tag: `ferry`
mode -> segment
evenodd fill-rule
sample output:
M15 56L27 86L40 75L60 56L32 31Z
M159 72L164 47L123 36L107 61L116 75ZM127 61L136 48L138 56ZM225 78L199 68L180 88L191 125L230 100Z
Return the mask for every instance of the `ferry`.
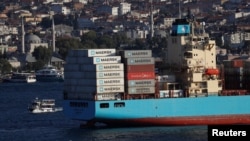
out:
M61 107L56 107L55 104L55 99L41 99L35 98L37 99L32 100L31 104L28 106L28 110L32 113L36 114L39 113L48 113L61 111L64 109Z
M3 82L18 83L34 83L36 82L36 78L35 74L31 73L11 73L13 74L9 75L9 77L3 78Z
M37 81L42 82L63 82L64 80L64 75L62 71L60 71L53 66L52 65L49 65L45 66L41 69L37 71L36 70L35 76L36 74Z
M235 89L226 90L224 86L224 69L216 63L216 47L215 40L210 39L202 26L192 18L176 19L172 26L172 30L171 34L168 38L168 47L166 51L166 59L165 70L160 73L155 73L153 67L157 66L150 50L127 50L119 51L115 49L91 49L85 50L81 49L71 50L68 55L64 69L65 76L63 96L64 96L64 112L67 117L73 120L85 121L87 126L95 126L96 123L103 123L108 126L167 126L190 125L217 125L240 124L250 124L250 96L249 90ZM101 58L117 57L116 62L102 62ZM106 73L115 73L109 76L105 76ZM112 79L116 81L103 81Z

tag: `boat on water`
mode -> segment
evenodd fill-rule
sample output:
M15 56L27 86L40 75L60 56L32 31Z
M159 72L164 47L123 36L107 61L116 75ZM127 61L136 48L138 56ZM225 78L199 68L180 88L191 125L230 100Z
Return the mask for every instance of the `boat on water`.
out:
M37 73L35 73L37 81L42 82L63 82L64 80L64 76L63 71L58 70L57 68L51 65L47 65L45 66L41 69L35 72Z
M12 73L12 74L5 78L3 78L3 82L19 83L35 83L37 81L36 78L35 74L31 73Z
M112 126L165 126L188 125L208 125L243 124L250 124L250 93L248 89L225 89L224 84L224 71L222 66L216 63L216 51L215 40L210 39L208 34L202 29L202 25L200 25L192 19L178 19L173 23L171 35L168 38L168 47L166 51L166 68L159 73L154 72L156 65L155 60L152 56L151 50L126 50L118 51L115 49L101 49L71 50L68 54L64 68L65 77L63 94L64 98L64 102L63 106L65 115L73 120L86 121L87 125L94 126L97 122Z
M28 107L28 110L32 113L45 113L56 112L61 111L64 109L61 107L56 107L55 103L55 99L41 99L35 98L37 99L34 99Z

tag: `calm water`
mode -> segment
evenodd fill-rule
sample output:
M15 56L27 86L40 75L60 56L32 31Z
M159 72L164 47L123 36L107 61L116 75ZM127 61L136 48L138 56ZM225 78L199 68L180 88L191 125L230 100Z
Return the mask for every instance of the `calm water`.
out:
M62 97L63 83L45 83L23 84L0 83L0 141L106 141L112 140L117 141L207 141L207 127L203 126L165 127L122 128L110 128L102 127L91 129L86 129L79 128L80 122L71 120L64 116L63 112L40 114L36 115L28 113L27 107L31 100L36 97L43 98L52 98L56 99L57 105L62 107Z

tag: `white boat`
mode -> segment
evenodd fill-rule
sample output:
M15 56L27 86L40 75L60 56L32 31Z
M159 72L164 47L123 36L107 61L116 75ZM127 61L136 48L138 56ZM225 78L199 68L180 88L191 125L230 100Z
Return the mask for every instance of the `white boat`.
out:
M61 71L57 69L53 66L51 65L47 65L49 66L46 66L43 68L39 70L35 73L37 81L44 82L54 82L58 81L60 82L64 81L64 78L63 71Z
M61 107L56 107L55 104L55 99L41 99L35 98L37 99L34 99L28 107L28 110L32 113L43 113L56 112L61 111L64 109Z
M3 82L7 82L18 83L33 83L37 81L36 78L35 74L29 73L13 73L13 74L9 76L10 77L4 79Z

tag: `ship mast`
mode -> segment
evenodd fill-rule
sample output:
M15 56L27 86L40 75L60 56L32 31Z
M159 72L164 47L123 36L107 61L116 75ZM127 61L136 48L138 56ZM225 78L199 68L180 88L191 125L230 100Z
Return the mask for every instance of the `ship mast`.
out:
M55 33L54 20L53 15L52 17L52 48L53 50L51 51L55 52Z
M23 16L22 18L22 24L21 22L22 31L22 50L21 50L24 55L25 51L25 40L24 42L25 38L24 40L25 36L25 34L24 27Z

